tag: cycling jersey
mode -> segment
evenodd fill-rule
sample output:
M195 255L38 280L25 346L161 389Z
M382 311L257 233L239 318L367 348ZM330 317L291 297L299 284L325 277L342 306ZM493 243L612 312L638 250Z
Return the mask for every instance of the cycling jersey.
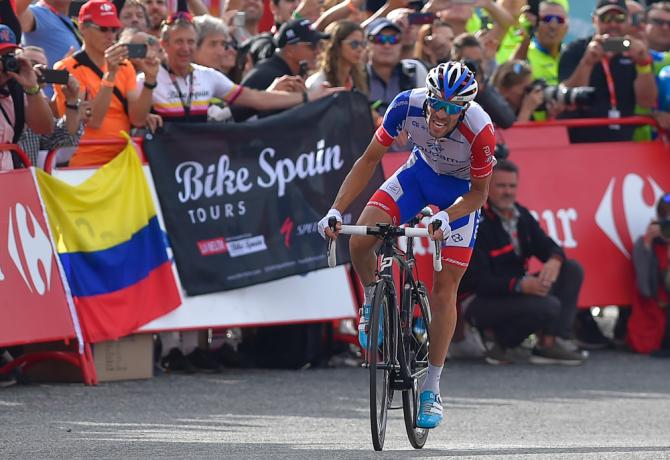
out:
M379 208L390 216L393 224L404 223L413 217L424 207L429 204L445 209L470 190L470 178L484 178L491 174L495 161L494 155L495 139L490 118L478 104L471 102L462 120L448 136L437 139L429 134L425 113L426 89L416 89L400 93L394 100L385 115L383 123L375 134L375 138L384 145L389 146L401 130L405 130L414 144L414 148L407 162L384 182L368 202L368 206ZM479 217L479 209L450 223L452 233L442 246L442 257L445 262L464 268L468 266L474 245Z
M400 131L405 130L414 145L413 151L419 153L434 172L467 180L471 178L482 178L491 174L495 161L493 155L495 144L495 137L490 117L477 103L471 102L462 121L458 125L448 136L437 139L430 135L425 115L426 88L403 91L393 101L387 110L382 124L375 133L376 139L385 146L390 146Z

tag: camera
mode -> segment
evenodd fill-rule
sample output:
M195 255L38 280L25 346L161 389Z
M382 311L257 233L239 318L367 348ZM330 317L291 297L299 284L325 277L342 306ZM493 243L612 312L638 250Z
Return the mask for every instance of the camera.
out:
M595 88L587 86L570 88L557 85L548 85L544 79L536 79L531 85L531 90L540 87L543 91L544 106L548 101L554 101L569 106L583 107L592 105L595 101ZM540 110L544 110L543 106Z
M0 62L2 65L2 71L7 72L11 72L18 73L20 68L18 59L16 57L13 53L8 53L0 56Z

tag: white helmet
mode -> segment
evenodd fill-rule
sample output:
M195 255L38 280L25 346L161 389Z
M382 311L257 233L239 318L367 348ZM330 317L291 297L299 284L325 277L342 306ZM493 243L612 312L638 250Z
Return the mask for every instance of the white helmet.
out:
M469 102L475 99L478 91L478 85L474 74L465 64L455 61L448 62L439 64L428 72L426 79L426 86L430 96L444 101Z

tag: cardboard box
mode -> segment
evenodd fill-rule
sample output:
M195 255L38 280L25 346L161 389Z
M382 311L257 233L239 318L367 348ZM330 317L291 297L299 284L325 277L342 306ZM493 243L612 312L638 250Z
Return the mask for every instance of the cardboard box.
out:
M94 344L93 349L94 361L99 382L138 379L147 379L153 377L153 340L151 334L134 334L115 341L107 341Z
M113 341L102 342L92 345L97 376L99 382L140 379L147 379L153 377L153 340L151 334L135 334ZM33 382L64 382L69 383L82 382L81 372L78 368L68 363L60 361L44 361L36 364L27 370L26 374ZM64 342L55 342L25 345L25 352L52 351L66 351L75 352L77 348L76 340L72 340L67 346Z

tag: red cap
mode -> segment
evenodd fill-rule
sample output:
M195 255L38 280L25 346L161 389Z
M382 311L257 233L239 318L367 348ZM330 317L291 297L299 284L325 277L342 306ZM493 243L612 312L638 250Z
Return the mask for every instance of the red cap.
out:
M90 22L102 27L114 27L121 28L122 24L118 18L116 7L113 3L103 0L90 0L81 7L78 18L79 24Z
M16 49L21 47L16 43L15 34L9 27L3 24L0 24L0 51L7 49Z

